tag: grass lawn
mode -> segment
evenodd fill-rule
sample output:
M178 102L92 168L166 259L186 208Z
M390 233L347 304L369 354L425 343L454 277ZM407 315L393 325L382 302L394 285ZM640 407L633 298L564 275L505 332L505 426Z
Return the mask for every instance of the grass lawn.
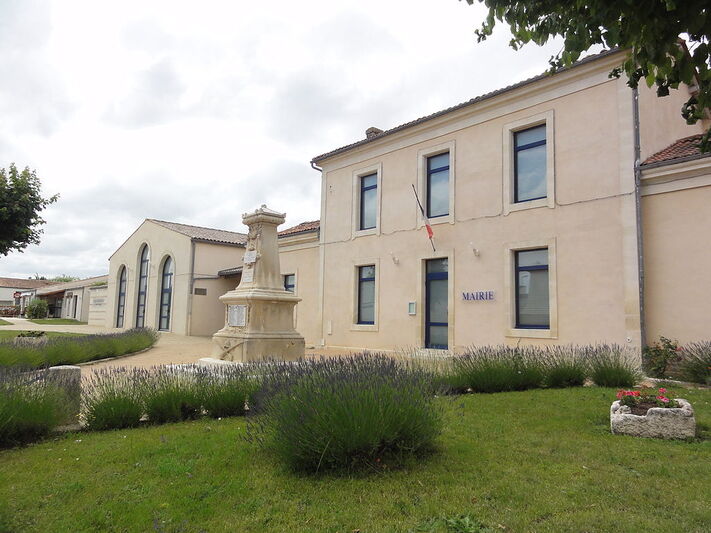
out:
M82 322L74 319L52 318L45 319L33 319L28 321L36 324L47 325L86 325L88 322Z
M702 436L693 442L666 441L610 435L608 409L616 391L596 387L440 398L446 421L437 454L397 471L341 478L292 475L246 440L244 419L205 420L130 430L68 435L26 448L0 451L0 531L175 531L306 532L475 531L471 529L447 529L433 518L470 515L498 531L590 531L705 532L711 520L711 389L683 391L695 407Z
M45 332L45 337L73 337L84 336L85 334L76 333L58 332ZM22 330L5 330L0 332L0 340L4 339L13 338L22 332Z
M0 320L0 326L8 325L12 325L12 323L8 321L1 319Z

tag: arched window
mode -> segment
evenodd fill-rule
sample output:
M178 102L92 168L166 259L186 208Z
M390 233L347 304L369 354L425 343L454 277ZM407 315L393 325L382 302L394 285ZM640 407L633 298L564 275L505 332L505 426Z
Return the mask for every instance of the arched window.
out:
M159 329L167 332L170 328L170 316L174 269L173 266L173 261L169 255L164 262L162 270L161 295L160 300L160 310Z
M148 246L144 244L141 250L139 270L138 288L136 312L136 327L140 328L144 327L145 319L145 312L147 292L149 265L149 250Z
M117 309L116 328L123 328L124 324L125 305L126 295L126 286L127 282L126 275L126 266L121 266L119 271L118 280L118 290Z

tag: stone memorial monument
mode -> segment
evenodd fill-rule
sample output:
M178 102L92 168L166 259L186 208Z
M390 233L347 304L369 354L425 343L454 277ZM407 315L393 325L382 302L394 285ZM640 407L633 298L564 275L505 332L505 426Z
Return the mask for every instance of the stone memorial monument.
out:
M243 269L240 284L219 298L226 306L224 328L215 333L213 340L216 344L214 356L219 359L240 362L258 361L268 359L294 360L304 356L305 339L294 329L294 307L301 299L284 289L280 268L277 235L277 227L285 221L285 214L273 211L263 205L254 212L243 214L243 223L249 227L247 244L243 259Z

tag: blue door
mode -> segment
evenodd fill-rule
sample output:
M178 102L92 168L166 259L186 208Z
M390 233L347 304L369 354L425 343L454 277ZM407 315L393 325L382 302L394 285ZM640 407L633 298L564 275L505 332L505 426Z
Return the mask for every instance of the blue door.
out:
M427 260L426 265L425 310L425 344L426 348L443 349L448 349L448 258Z

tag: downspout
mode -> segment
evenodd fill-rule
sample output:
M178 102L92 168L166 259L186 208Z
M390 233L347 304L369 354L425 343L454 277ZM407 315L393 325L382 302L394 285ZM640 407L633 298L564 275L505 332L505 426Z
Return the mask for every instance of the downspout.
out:
M641 200L641 154L640 131L639 98L639 93L637 88L633 88L633 112L634 134L634 168L636 223L637 241L638 276L639 298L640 334L642 348L646 347L646 334L645 301L644 293L645 283L645 276L643 246L643 234Z
M190 270L189 285L188 304L187 308L186 331L186 335L191 335L192 310L193 300L194 285L195 249L195 242L191 238L191 249Z
M321 337L320 342L321 346L325 346L324 319L325 293L324 289L325 257L324 234L323 230L325 218L326 204L326 192L323 177L323 169L319 167L312 161L310 161L311 168L321 173L321 208L319 228L319 306L318 313Z

